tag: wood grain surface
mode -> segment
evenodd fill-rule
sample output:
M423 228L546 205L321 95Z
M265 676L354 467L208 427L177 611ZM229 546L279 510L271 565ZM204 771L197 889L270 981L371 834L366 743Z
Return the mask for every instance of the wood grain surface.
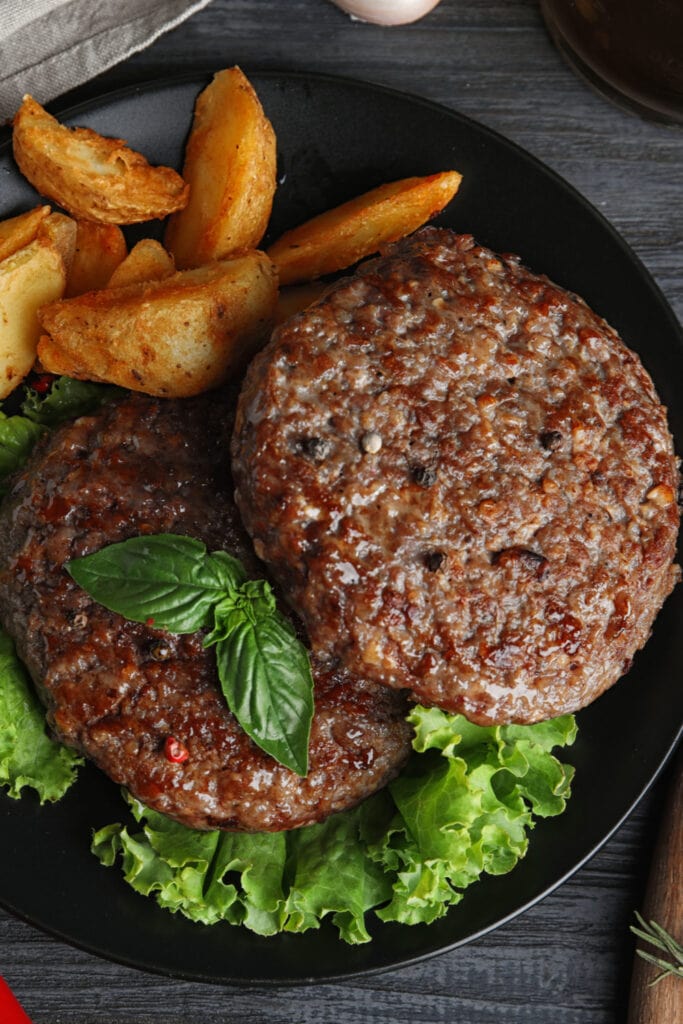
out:
M657 839L651 861L649 876L641 911L643 919L649 923L654 921L671 935L679 935L683 917L683 751L673 767L673 778L665 802ZM664 974L659 968L637 954L632 972L628 1024L667 1024L683 1020L683 982L673 974ZM638 953L644 952L662 958L662 954L648 942L641 939L638 943ZM669 962L671 958L664 956L664 961Z
M535 0L443 0L431 15L415 25L389 29L355 23L326 0L214 0L203 12L67 99L80 99L133 82L182 71L238 63L244 68L323 71L385 84L443 103L506 135L561 174L607 217L653 274L680 320L683 314L683 130L645 122L607 103L576 78L555 51L545 31ZM22 922L0 912L0 970L36 1024L215 1024L238 1021L248 1024L400 1024L448 1022L468 1024L620 1024L625 1020L635 942L629 932L634 910L641 906L667 778L666 771L629 819L595 857L557 891L521 917L476 942L421 964L356 981L298 989L242 990L167 980L103 961L46 936Z

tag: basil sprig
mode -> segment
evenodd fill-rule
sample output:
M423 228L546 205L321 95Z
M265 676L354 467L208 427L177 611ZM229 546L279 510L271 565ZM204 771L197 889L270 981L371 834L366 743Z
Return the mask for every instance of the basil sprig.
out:
M174 633L187 633L209 628L204 646L215 646L218 675L228 707L246 733L264 751L303 777L308 771L308 747L313 709L313 682L308 654L289 622L279 613L271 588L266 580L249 580L240 562L223 551L208 553L202 541L170 533L136 537L105 547L90 555L68 562L66 568L74 580L97 602L128 619Z

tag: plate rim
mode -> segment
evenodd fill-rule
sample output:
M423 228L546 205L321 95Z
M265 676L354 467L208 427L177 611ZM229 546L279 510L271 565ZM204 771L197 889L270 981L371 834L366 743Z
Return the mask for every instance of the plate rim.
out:
M521 916L563 885L593 858L621 827L669 765L683 737L682 721L675 736L644 785L609 829L584 855L557 879L503 917L449 943L432 944L420 952L404 955L388 963L361 968L286 978L216 976L191 970L185 973L156 963L146 963L98 948L94 944L81 941L12 906L0 895L0 904L8 913L56 939L82 951L120 965L160 976L197 983L246 988L296 987L339 982L410 967L479 939ZM258 80L324 83L332 87L378 93L449 118L511 151L550 180L587 212L633 266L656 302L679 346L683 352L683 328L661 287L636 252L599 209L560 174L518 143L485 124L445 104L417 94L361 78L330 73L295 70L262 69L245 66L245 74L254 83ZM212 62L174 75L152 75L99 93L91 82L70 93L68 103L61 96L45 104L47 110L66 119L73 119L95 107L104 107L148 92L196 84L199 89L221 67ZM0 129L0 159L11 147L11 125ZM348 948L338 939L341 954ZM277 941L277 935L263 941Z
M369 79L335 73L292 69L261 68L247 64L242 69L249 80L260 78L276 81L283 78L294 81L318 81L338 86L372 91L412 103L452 117L514 152L550 178L593 216L610 237L638 268L668 316L672 328L683 348L683 324L678 319L667 297L649 269L630 244L603 213L570 182L557 171L519 143L477 119L439 101ZM63 118L74 118L94 105L102 105L132 97L150 89L169 88L204 81L224 68L220 63L209 62L184 71L177 75L150 75L117 87L108 88L101 92L95 91L95 82L86 83L64 95L56 97L43 105L48 111ZM0 157L11 145L11 121L0 126Z

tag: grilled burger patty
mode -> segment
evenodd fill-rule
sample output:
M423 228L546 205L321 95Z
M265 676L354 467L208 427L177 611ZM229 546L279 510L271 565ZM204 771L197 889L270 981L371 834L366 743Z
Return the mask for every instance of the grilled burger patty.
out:
M615 682L646 639L658 609L676 581L677 492L679 480L666 414L640 361L582 300L525 269L515 257L499 257L467 237L427 228L336 284L318 303L282 326L251 366L240 398L233 451L237 503L256 548L304 619L314 650L323 658L340 659L347 669L397 688L409 687L421 701L464 713L475 722L531 722L582 708Z
M37 685L56 736L85 755L147 805L193 828L264 831L298 827L353 805L386 783L400 768L411 746L403 696L314 662L316 710L311 736L309 777L302 779L259 750L238 726L220 693L213 652L202 649L202 634L172 635L130 622L94 603L71 579L62 564L106 545L138 534L172 532L198 537L212 550L224 549L238 557L255 577L262 574L241 527L232 499L227 455L233 408L217 397L167 402L137 395L63 427L39 447L0 509L0 617ZM164 753L168 736L183 743L190 755L184 763L171 763Z

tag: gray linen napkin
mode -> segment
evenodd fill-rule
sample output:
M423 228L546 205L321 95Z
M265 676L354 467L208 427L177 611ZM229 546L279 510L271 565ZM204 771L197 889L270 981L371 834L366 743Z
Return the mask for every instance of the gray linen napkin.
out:
M141 49L200 9L208 5L211 0L0 0L0 123L14 114L25 92L44 103L97 75Z

